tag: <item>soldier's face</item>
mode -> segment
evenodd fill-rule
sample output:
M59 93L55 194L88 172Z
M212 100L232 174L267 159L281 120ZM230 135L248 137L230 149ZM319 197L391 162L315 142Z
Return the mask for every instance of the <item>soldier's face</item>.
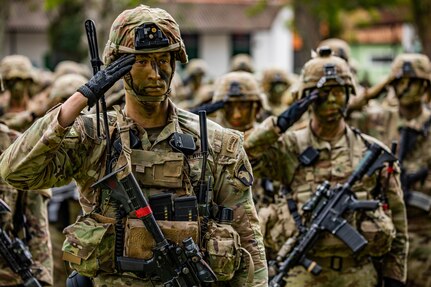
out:
M12 78L14 79L9 79L5 81L5 89L10 91L10 92L15 99L20 99L24 97L28 92L31 84L31 80L22 79L18 78Z
M395 82L394 86L397 97L401 105L410 105L420 103L424 92L424 81L420 79L410 78L402 78Z
M232 102L228 101L224 107L224 112L226 121L230 124L232 128L240 130L245 127L254 122L257 113L258 107L257 103L252 101L234 101Z
M343 114L343 110L345 107L347 97L346 92L346 88L343 86L326 86L319 89L319 96L312 106L312 110L317 119L322 123L331 124L329 123L337 122L341 119Z
M168 91L170 82L173 72L171 64L171 54L168 52L163 52L159 53L156 53L137 55L135 63L132 67L130 73L132 80L132 87L137 94L148 96L159 96L164 94Z

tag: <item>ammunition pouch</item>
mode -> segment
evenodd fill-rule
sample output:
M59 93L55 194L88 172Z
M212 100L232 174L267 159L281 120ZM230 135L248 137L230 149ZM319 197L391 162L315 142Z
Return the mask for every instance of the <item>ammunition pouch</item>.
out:
M233 278L235 273L240 267L242 252L239 235L230 224L221 224L211 220L208 224L208 231L204 237L204 246L206 250L207 256L206 260L216 275L217 277L217 281L227 281Z
M140 219L127 218L125 232L125 237L124 252L126 257L141 259L150 259L153 255L152 251L156 244L152 235L148 231ZM191 237L198 244L199 232L198 221L157 221L157 222L166 238L170 241L178 245L182 246L182 241L187 238Z
M84 276L91 277L97 276L98 270L111 273L115 271L114 264L115 262L114 257L115 235L114 237L113 222L106 220L104 223L91 217L89 214L85 216L79 216L75 223L65 228L63 232L66 238L63 244L63 260L68 261L72 269L76 270L80 274Z
M388 214L386 214L381 207L373 211L369 211L365 212L363 217L359 224L358 228L360 232L365 238L368 242L365 249L360 253L365 255L378 257L383 255L390 251L392 244L392 242L395 237L396 232L390 214L390 210Z

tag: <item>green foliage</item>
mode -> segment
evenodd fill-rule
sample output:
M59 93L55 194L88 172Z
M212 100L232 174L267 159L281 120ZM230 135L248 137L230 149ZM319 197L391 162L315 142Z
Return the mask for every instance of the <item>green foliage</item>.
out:
M84 20L83 6L81 1L65 0L49 0L56 3L59 5L52 8L56 10L55 17L50 22L48 33L50 48L47 65L52 68L60 61L65 60L82 61L86 56L86 51L82 46L81 41L84 29Z

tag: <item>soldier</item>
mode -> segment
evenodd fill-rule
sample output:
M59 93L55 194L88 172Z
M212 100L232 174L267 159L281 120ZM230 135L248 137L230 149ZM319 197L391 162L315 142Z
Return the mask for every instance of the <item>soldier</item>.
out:
M277 117L268 118L250 134L245 143L245 148L253 164L255 175L278 180L290 191L287 196L295 201L301 214L301 206L324 180L329 180L332 186L338 183L343 184L356 167L371 143L381 144L375 139L351 129L344 121L343 114L350 94L355 93L350 70L346 62L339 57L331 56L331 50L323 47L319 52L319 56L308 61L303 68L298 93L301 100ZM355 218L355 227L369 240L366 249L354 255L346 245L329 233L322 234L315 246L307 255L324 269L318 277L308 273L301 265L292 269L287 279L287 286L377 286L378 276L369 256L382 256L382 275L386 286L403 286L406 279L407 230L404 205L397 176L392 176L386 181L386 172L382 170L364 179L352 187L357 197L370 199L374 197L374 190L379 183L384 184L390 210L385 211L380 207L374 211L356 211L346 217L350 223ZM270 207L272 211L265 211L266 218L260 216L266 246L273 252L278 250L285 241L295 234L295 226L286 205L286 202ZM305 129L284 132L307 110L307 104L311 106L311 119Z
M32 65L30 61L26 56L20 55L11 55L3 58L0 64L0 74L3 80L5 91L1 96L2 115L0 119L3 122L9 127L21 131L28 127L36 116L30 112L32 111L27 111L31 96L31 87L34 82L34 74ZM24 115L19 113L25 111Z
M15 189L8 185L2 180L0 180L0 199L7 203L11 209L11 213L6 215L2 214L0 219L0 223L7 233L10 233L9 237L19 236L29 248L29 250L32 255L33 264L31 268L32 273L43 286L53 285L53 262L49 231L48 226L47 205L48 201L51 196L50 190L27 191ZM9 268L4 258L0 256L0 286L24 286L21 277ZM21 134L0 123L0 154L4 152L16 139Z
M424 95L430 92L430 61L426 55L418 54L400 54L394 60L387 81L397 101L396 108L390 107L382 107L369 112L367 118L368 128L374 130L376 135L383 141L389 143L394 140L399 141L398 154L402 169L401 180L406 200L410 246L408 265L408 286L431 286L431 236L430 232L431 220L429 216L431 207L431 154L430 150L431 144L429 133L431 122L431 111L424 106Z
M260 89L259 84L253 75L247 72L239 71L228 73L222 76L216 81L213 102L224 101L225 103L222 109L216 111L216 122L225 127L244 132L245 139L257 124L256 120L260 110L262 109L266 102L266 98ZM264 206L273 201L274 195L274 190L273 183L266 180L255 179L252 189L255 202L257 208Z
M225 101L222 109L218 110L216 116L216 122L225 127L237 130L245 133L245 137L247 137L248 133L255 125L257 116L266 103L267 101L265 96L262 92L257 81L253 75L247 72L239 71L228 73L222 76L216 81L213 102Z
M254 68L253 61L250 55L242 53L234 56L231 60L231 66L230 71L243 71L251 73L254 73Z
M150 278L143 273L123 272L115 264L117 256L147 259L151 256L154 240L133 213L125 215L108 190L90 186L106 175L106 169L116 170L123 166L132 171L149 200L159 202L160 210L153 203L154 215L157 211L165 218L164 208L179 203L173 214L186 208L190 211L191 221L176 221L172 213L166 214L168 220L158 220L159 227L172 242L179 242L188 237L198 238L199 229L197 219L191 215L197 214L193 187L197 185L200 177L202 158L198 119L195 115L175 107L169 98L169 88L175 68L175 60L187 63L187 55L176 21L164 10L141 5L133 9L123 11L114 21L103 56L106 69L99 72L59 107L53 109L31 127L1 158L1 176L9 183L18 188L23 186L32 188L65 185L75 178L80 190L80 203L85 214L65 230L64 257L78 273L92 278L93 286L147 286L160 285L158 278ZM207 174L213 177L213 205L221 210L231 207L233 221L215 223L211 218L208 224L208 231L199 245L206 247L205 258L217 276L217 285L246 286L267 286L267 271L262 237L250 190L253 180L250 164L242 146L242 136L238 133L208 121L209 151ZM107 162L106 150L109 146L96 135L96 115L80 115L81 111L87 106L92 106L103 93L120 78L124 80L126 103L125 108L108 114L112 146L111 160Z
M273 115L278 115L288 107L285 103L284 96L297 79L294 79L293 76L289 75L281 69L275 68L272 68L264 70L262 80L262 88L264 92L267 96L270 109Z
M202 59L195 58L189 61L187 65L185 71L187 76L183 79L183 83L178 90L177 88L175 99L181 108L187 109L201 105L202 103L196 100L197 95L199 94L206 84L204 83L204 79L207 73L208 69L206 62Z

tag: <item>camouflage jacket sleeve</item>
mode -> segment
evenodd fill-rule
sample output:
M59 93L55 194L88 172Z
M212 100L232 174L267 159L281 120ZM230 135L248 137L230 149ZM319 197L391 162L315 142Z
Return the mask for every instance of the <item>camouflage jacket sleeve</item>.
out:
M0 158L1 163L0 172L1 177L8 183L16 188L26 190L31 190L51 187L65 185L71 181L73 177L82 181L89 177L89 173L80 174L80 170L86 170L86 167L92 164L89 158L90 153L100 154L84 132L82 119L78 118L72 126L65 128L60 126L57 119L60 110L60 106L47 113L43 118L36 122L3 153Z
M276 121L276 117L269 117L252 131L252 132L248 137L244 145L246 151L252 165L254 174L259 178L264 177L279 181L287 186L292 179L295 170L298 164L296 153L290 149L295 145L290 144L290 141L294 140L291 133L288 132L280 136L275 123Z
M229 282L233 286L268 286L268 274L263 239L256 210L252 199L251 188L253 181L252 169L247 157L243 148L242 138L239 134L232 131L224 132L220 153L215 158L217 168L214 188L215 202L220 205L233 208L233 221L232 226L240 235L241 246L250 254L254 264L254 278L252 283L247 283L247 279L249 264L249 255L243 254L240 270L236 272L234 278Z
M383 276L395 279L402 282L406 282L407 272L408 237L406 211L403 198L401 186L399 178L399 167L395 165L395 171L394 176L391 177L387 194L388 202L392 215L392 220L395 227L396 233L390 252L386 254L383 260Z

